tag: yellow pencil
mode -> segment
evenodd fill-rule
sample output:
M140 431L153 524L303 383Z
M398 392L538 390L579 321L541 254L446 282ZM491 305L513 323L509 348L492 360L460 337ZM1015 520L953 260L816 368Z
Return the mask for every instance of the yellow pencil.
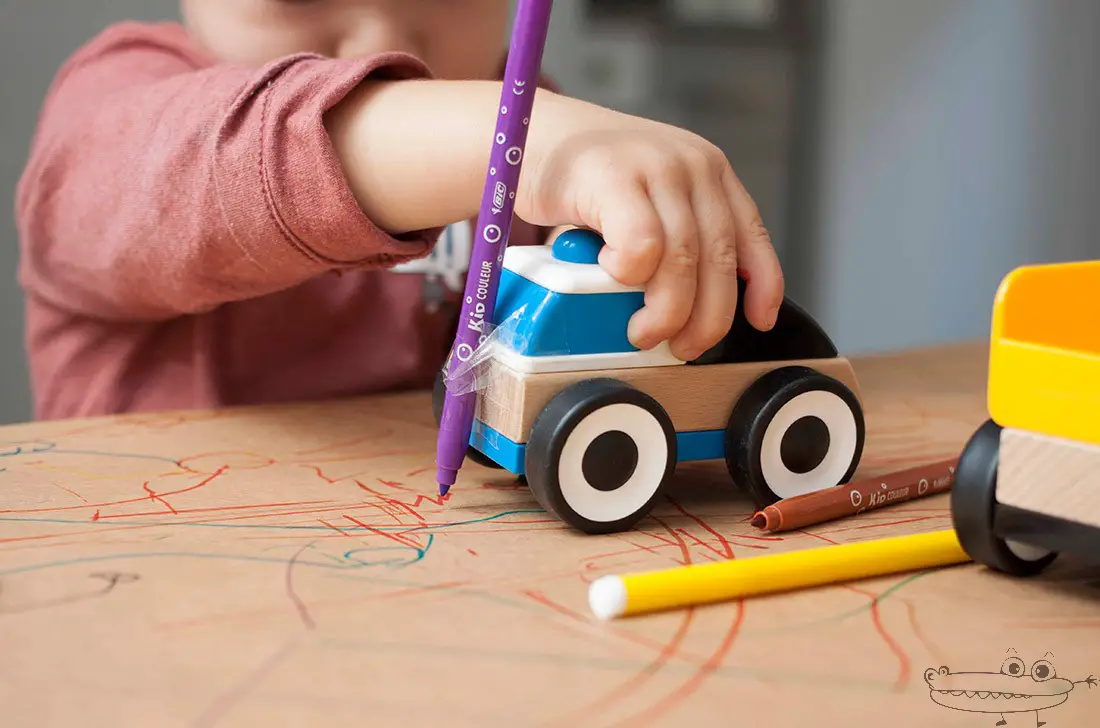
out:
M954 530L949 530L831 546L633 574L604 576L591 583L589 591L589 604L596 617L606 620L621 616L707 603L888 574L967 562L970 558L961 547Z

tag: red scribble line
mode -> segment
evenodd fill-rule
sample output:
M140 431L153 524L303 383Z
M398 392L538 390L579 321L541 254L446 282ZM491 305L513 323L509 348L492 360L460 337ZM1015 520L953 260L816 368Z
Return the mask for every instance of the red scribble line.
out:
M910 600L902 599L907 608L910 626L918 639L923 645L938 665L946 664L947 660L935 645L927 638L918 622L916 614L916 607Z
M0 510L0 513L29 514L33 513L56 512L82 509L90 507L97 508L147 501L147 497L141 497L116 501L84 505L30 509L8 509ZM159 494L162 497L174 496L193 491L208 484L227 470L227 466L223 466L197 484L184 488Z
M420 468L414 470L407 473L405 477L413 477L420 474L427 472L435 468L429 467L424 467Z
M306 605L300 598L294 588L293 577L294 567L298 558L303 552L311 547L312 543L305 545L294 554L288 562L285 574L285 588L288 597L294 605L297 612L300 618L307 629L312 630L317 627Z
M681 514L697 523L706 531L715 537L722 548L721 552L700 541L699 544L716 551L714 552L729 558L733 558L734 556L730 542L726 538L707 523L703 519L688 512L682 505L672 498L667 498L670 502Z
M661 534L649 531L639 531L643 535L648 536L666 545L675 547L678 546L677 540L671 539L666 537Z
M100 518L100 511L98 508L90 520L94 521L98 521Z
M377 479L379 483L388 487L407 492L415 492L408 488L398 481L391 481L380 478Z
M737 600L735 613L721 643L707 659L696 671L689 680L642 713L637 713L621 721L618 725L642 725L652 722L685 700L698 690L708 677L720 667L730 651L740 632L746 611L744 601Z
M174 514L178 514L176 510L162 497L157 495L149 486L149 481L145 481L143 484L143 488L149 495L150 500L159 502L165 506Z
M844 588L870 598L870 615L875 629L890 650L899 661L899 673L894 685L895 692L901 692L904 688L908 681L911 669L910 662L905 652L889 633L882 622L879 607L879 596L859 587L845 584Z
M803 529L796 529L796 532L810 537L816 538L829 544L834 545L839 545L839 542L831 539L823 535L810 532Z
M869 529L880 528L919 522L934 519L948 517L950 513L938 514L940 515L924 516L907 519L892 521L866 524L844 528L831 530L821 532L832 534Z
M397 499L379 492L357 480L356 484L365 491L370 493L382 499L393 506L401 508L407 511L412 515L422 521L425 519L416 511L425 500L437 506L442 507L445 501L450 500L451 494L449 493L441 497L435 497L419 494L417 494L413 503L409 504Z
M591 715L606 709L626 697L647 682L677 654L694 618L695 610L690 606L683 613L677 629L652 660L628 680L610 692L577 708L559 719L560 723L573 723L578 716ZM650 513L650 517L660 523L679 544L685 565L691 563L690 553L686 542L666 524Z
M534 528L491 528L454 530L447 533L451 536L455 536L475 534L498 535L514 533L541 533L553 531L566 531L571 527L559 525L554 527ZM285 541L332 538L338 538L338 534L326 534L322 536L315 534L308 534L296 535L292 533L280 533L276 534L239 537L239 540L272 540ZM412 533L418 533L422 528L418 526L412 526L407 530L398 532L402 535ZM573 568L569 573L575 576L577 572ZM378 528L390 528L389 524ZM419 544L413 548L420 548Z
M753 540L755 541L780 542L784 540L784 537L780 536L762 536L750 534L732 534L731 537L739 539Z
M338 482L339 479L334 479L327 476L322 472L319 466L304 466L315 472L316 475L330 484L334 484Z
M291 640L276 652L261 662L252 672L248 674L236 685L228 691L217 698L195 722L196 727L205 727L212 726L251 691L256 688L269 673L292 653L298 644L297 640Z
M248 504L244 505L172 510L177 514L200 513L212 513L241 510L309 505L324 503L333 503L330 499L313 501L260 504ZM111 514L94 519L99 520L120 519L136 517L164 515L162 510L157 512L143 512L119 514ZM268 515L284 515L280 514L260 514L261 516Z
M557 719L556 723L564 725L575 723L578 718L593 715L606 709L635 691L651 678L675 656L689 629L693 619L693 610L689 609L685 614L676 631L651 662L646 665L628 680L604 695L579 707Z
M593 621L589 618L550 600L542 591L532 590L521 590L521 594L577 622L587 625L591 625ZM616 628L611 625L600 629L600 632L609 634L640 646L660 652L664 650L667 645L626 630Z
M349 515L344 514L343 517L355 524L371 532L392 540L404 546L419 550L421 547L418 543L404 537L400 534L390 533L370 526Z
M683 565L687 565L691 563L691 558L689 549L685 541L667 524L659 518L651 514L650 517L658 523L672 535L675 540L675 545L679 546L681 553L681 559L677 562Z
M641 714L636 714L624 720L623 724L633 721L652 721L686 699L697 690L710 675L720 666L731 649L740 631L746 612L743 600L738 600L736 611L723 639L716 649L696 671L688 681ZM675 536L674 532L665 524L666 529ZM729 559L735 558L730 548ZM687 611L692 612L695 608L689 607Z
M908 657L902 648L887 631L882 622L879 607L879 600L877 596L871 602L871 611L872 619L876 628L899 661L899 673L895 685L895 691L902 692L908 682L910 673L910 663Z
M319 523L320 523L336 532L342 536L356 541L360 543L365 543L355 535L341 529L337 526L326 521L318 519Z
M472 549L468 548L467 551L470 554L474 556L478 556L478 553Z

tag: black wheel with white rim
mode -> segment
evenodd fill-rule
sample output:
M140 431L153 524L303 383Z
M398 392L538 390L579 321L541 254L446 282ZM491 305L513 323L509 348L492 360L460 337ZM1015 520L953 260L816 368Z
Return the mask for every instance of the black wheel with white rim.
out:
M559 392L536 417L528 437L525 458L526 479L533 493L542 506L572 527L591 535L628 530L649 512L662 493L677 463L676 436L668 414L652 397L616 379L592 379L576 383Z
M443 377L443 371L441 370L436 376L433 389L432 400L434 418L437 426L440 424L446 395L446 386ZM482 466L494 469L503 469L499 464L475 448L471 446L467 448L466 458Z
M951 491L951 506L953 525L962 547L972 559L990 568L1015 576L1031 576L1039 573L1055 560L1057 554L1033 545L1002 539L993 531L997 507L996 494L1001 427L991 420L987 420L972 436L961 453Z
M748 492L759 508L784 499L849 482L860 461L865 439L864 413L856 395L840 381L805 366L789 366L770 371L751 384L737 401L728 423L725 442L725 460L732 479Z

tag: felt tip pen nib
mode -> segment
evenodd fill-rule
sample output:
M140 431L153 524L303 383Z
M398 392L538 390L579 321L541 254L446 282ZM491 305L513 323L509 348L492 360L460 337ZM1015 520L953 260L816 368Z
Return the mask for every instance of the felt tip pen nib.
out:
M456 481L457 477L457 470L445 467L441 467L437 469L437 476L436 480L439 485L439 497L442 498L447 494Z
M764 528L767 523L767 517L761 513L758 513L752 517L751 524L752 526L759 529Z

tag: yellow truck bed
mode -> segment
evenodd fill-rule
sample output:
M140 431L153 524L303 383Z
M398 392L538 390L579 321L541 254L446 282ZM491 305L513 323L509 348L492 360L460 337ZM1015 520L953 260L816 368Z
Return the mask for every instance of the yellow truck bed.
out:
M1100 445L1100 261L1031 265L1016 269L1004 278L998 290L993 311L988 389L988 404L991 418L1000 425Z

